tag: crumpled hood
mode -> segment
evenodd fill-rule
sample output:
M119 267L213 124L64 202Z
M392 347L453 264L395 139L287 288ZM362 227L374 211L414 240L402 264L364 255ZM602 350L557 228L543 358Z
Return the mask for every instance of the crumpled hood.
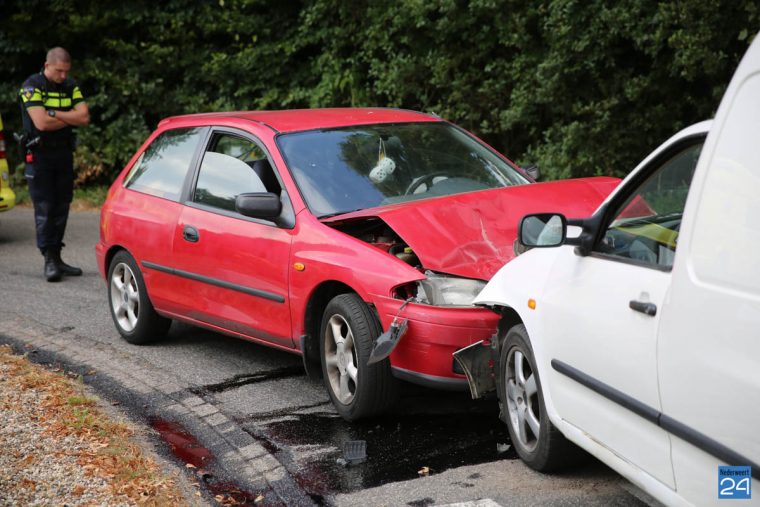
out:
M532 184L481 191L410 202L379 208L374 208L337 216L323 221L336 223L362 218L379 217L412 248L425 269L471 278L488 280L506 263L514 257L513 246L521 218L529 213L556 212L563 213L569 218L589 217L620 181L616 178L594 177Z

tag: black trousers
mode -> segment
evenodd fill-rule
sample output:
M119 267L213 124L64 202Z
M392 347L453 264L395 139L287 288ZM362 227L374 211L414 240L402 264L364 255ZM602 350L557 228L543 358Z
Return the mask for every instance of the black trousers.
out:
M43 254L49 250L59 250L63 245L63 239L66 227L70 205L73 195L73 153L67 149L56 149L54 150L35 150L32 166L26 168L25 172L28 180L30 195L34 205L37 246Z

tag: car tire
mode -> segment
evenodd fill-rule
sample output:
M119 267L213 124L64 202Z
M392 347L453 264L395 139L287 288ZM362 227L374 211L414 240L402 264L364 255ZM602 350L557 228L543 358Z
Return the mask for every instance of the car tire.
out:
M548 472L567 467L582 461L585 454L582 450L566 439L562 433L550 422L546 409L541 384L529 338L525 326L521 324L510 328L507 332L500 349L498 393L501 415L507 426L512 443L519 457L531 468L540 472Z
M128 343L140 345L153 342L165 336L171 324L171 320L157 314L148 296L143 277L133 257L127 252L123 250L116 253L110 263L108 274L108 296L111 315L118 331Z
M353 421L386 412L394 403L397 396L397 382L391 373L389 359L384 360L372 365L366 365L374 343L382 330L380 324L364 301L357 294L343 294L335 297L328 303L321 322L320 341L320 353L324 382L329 395L339 414L347 421Z

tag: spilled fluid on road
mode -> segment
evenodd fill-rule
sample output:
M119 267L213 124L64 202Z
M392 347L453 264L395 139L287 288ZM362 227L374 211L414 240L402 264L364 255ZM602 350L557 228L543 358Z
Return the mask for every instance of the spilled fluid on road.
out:
M414 479L426 471L429 476L454 467L479 464L500 459L517 459L513 448L503 452L497 452L497 443L503 448L510 442L505 425L499 420L495 410L479 410L474 412L396 415L368 421L348 423L333 413L294 414L285 419L257 425L257 431L248 431L261 440L266 440L265 445L287 468L300 487L314 499L340 493L352 492L392 482ZM342 464L344 442L354 440L366 440L367 459L364 463L348 466ZM298 457L299 446L316 447L331 450L304 457Z
M220 481L210 472L214 465L215 459L211 452L200 444L193 436L176 423L160 419L153 419L150 423L152 428L158 432L161 437L169 446L173 455L187 465L191 465L196 471L196 480L220 503L224 505L234 505L242 507L260 505L261 501L260 495L266 501L266 505L281 505L270 491L252 492L242 489L232 482ZM255 501L259 498L260 502Z

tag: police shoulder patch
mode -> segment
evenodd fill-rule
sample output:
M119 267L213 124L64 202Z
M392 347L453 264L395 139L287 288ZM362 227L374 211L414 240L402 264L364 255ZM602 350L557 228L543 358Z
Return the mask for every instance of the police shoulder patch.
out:
M28 87L23 89L23 95L26 99L30 99L33 95L35 91L35 88L33 87Z

